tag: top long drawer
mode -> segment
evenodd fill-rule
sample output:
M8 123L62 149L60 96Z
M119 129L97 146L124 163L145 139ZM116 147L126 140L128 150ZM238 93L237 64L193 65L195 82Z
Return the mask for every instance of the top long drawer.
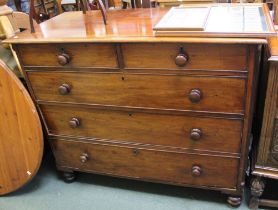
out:
M71 67L80 67L103 68L118 68L117 54L115 46L112 44L56 44L58 45L50 44L31 44L27 45L22 45L18 46L18 52L22 62L23 66L38 66L45 67L43 66L59 67L64 66L68 68Z

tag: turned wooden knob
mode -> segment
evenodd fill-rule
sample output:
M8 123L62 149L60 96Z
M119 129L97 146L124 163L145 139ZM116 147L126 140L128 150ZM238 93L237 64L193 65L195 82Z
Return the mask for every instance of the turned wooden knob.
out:
M202 131L201 130L197 128L193 128L192 130L191 128L190 137L192 140L199 140L202 136Z
M177 66L182 67L186 65L188 61L188 56L186 54L182 53L181 53L177 55L175 59L175 62Z
M58 90L61 95L64 95L69 94L71 89L69 85L67 84L61 84L63 85L59 86Z
M195 176L200 176L202 171L200 167L198 166L193 166L192 169L192 175Z
M70 56L68 54L64 53L63 53L57 56L58 62L58 63L63 66L64 65L68 64L70 61Z
M89 157L87 153L82 153L80 156L80 161L83 163L87 162L89 158Z
M74 128L78 128L76 127L80 126L80 122L78 118L72 118L69 122L70 127Z
M192 103L197 103L201 100L202 96L202 93L200 89L194 89L190 90L190 91L188 95L189 98Z

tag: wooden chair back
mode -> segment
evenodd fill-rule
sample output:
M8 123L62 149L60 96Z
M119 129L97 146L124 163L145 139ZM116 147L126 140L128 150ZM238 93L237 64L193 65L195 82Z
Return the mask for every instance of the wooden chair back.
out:
M34 5L34 0L30 0L30 7L29 18L31 33L34 33L35 31L33 20L33 17L38 23L39 21L37 18L37 17ZM101 12L104 24L107 24L107 20L106 9L102 1L103 0L97 0L97 3ZM83 12L83 14L86 14L86 11L90 11L91 9L89 4L89 0L80 0L80 6ZM61 4L61 0L59 0L57 1L58 7L59 9L57 10L62 10ZM75 0L77 1L79 0Z

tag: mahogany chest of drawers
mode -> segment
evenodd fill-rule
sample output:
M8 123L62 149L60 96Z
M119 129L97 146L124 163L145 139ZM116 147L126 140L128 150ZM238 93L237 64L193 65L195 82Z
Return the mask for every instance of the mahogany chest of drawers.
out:
M245 182L245 173L249 143L250 128L252 121L252 114L260 50L260 45L265 43L265 39L231 38L154 38L149 21L156 20L164 14L165 10L153 9L151 13L146 9L139 12L135 10L122 12L131 16L123 26L119 20L122 16L120 12L111 23L106 29L98 28L98 22L94 27L86 23L86 38L71 38L70 33L68 39L50 38L60 36L61 30L56 28L56 23L70 17L73 23L83 20L82 14L76 12L74 17L69 12L41 24L40 30L34 34L23 33L20 38L16 37L11 43L19 58L32 96L37 105L53 151L58 169L64 172L65 181L73 181L75 171L103 174L134 179L218 190L228 195L228 202L235 207L241 203L241 197ZM84 33L83 29L73 31L80 37ZM63 26L63 37L67 31L67 20ZM113 21L120 25L113 25Z

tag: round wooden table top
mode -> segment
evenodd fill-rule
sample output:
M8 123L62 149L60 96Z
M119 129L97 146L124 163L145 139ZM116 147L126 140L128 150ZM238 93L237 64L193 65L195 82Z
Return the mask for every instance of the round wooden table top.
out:
M39 117L35 107L28 93L22 84L14 74L8 68L1 60L0 63L0 196L14 191L21 187L32 179L37 172L41 163L43 152L43 137L41 125Z

